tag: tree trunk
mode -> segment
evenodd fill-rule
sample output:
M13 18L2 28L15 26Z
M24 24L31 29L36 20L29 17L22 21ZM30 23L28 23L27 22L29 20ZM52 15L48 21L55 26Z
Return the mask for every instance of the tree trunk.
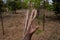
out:
M43 14L43 32L45 29L45 14Z
M4 30L3 21L2 12L0 16L1 18L1 20L2 30L4 36Z

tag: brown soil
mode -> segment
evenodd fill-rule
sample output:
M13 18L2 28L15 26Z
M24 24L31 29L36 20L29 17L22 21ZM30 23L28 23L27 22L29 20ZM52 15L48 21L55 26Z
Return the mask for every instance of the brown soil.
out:
M42 32L41 32L38 34L35 33L32 38L32 40L60 40L60 22L58 18L56 17L52 11L42 10L40 10L40 17L41 16L42 18L40 19L40 23L39 27L41 27L38 29L42 30ZM4 31L4 35L2 34L3 32L2 31L1 20L0 23L0 40L22 40L23 39L23 35L24 27L25 17L26 12L24 10L25 13L20 13L20 12L17 14L4 14L3 17ZM42 16L45 12L45 27L44 25L45 28L43 32L43 29L43 16L42 17L41 14ZM33 23L33 27L36 27L38 25L37 22L39 20L35 19Z

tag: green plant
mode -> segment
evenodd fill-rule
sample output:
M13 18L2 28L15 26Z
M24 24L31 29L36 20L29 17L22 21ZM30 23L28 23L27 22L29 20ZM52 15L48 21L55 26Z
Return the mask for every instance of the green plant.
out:
M36 31L36 35L44 31L39 29Z

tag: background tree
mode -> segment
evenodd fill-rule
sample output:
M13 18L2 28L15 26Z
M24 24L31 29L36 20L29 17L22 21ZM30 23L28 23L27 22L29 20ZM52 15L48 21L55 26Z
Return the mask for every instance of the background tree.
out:
M2 14L4 11L4 2L1 0L0 1L0 15L1 21L2 25L1 23L2 27L3 34L4 36L4 31L3 20Z
M7 0L7 6L10 11L14 11L15 14L16 12L16 10L21 8L21 1L19 0L12 0L14 1L10 0Z
M42 0L35 0L34 5L37 10L37 16L39 16L40 6Z
M52 0L53 2L53 8L54 6L53 10L57 16L58 13L59 15L60 13L60 0Z

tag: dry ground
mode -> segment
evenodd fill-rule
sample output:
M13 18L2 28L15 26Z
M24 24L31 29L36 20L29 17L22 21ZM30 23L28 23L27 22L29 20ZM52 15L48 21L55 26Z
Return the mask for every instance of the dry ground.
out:
M21 11L21 14L19 10L19 14L5 14L3 15L4 29L4 33L6 34L2 35L3 32L2 31L1 20L0 23L0 40L22 40L23 39L23 35L24 27L25 17L26 12L24 10L25 13L22 13ZM60 23L59 18L58 20L52 11L42 10L40 12L40 16L43 15L44 12L46 16L45 17L45 30L43 32L43 20L41 17L40 22L39 28L40 27L39 29L42 30L42 32L41 32L38 34L35 33L32 38L32 40L60 40ZM39 24L37 24L37 19L35 19L32 26L35 27ZM23 10L22 9L22 11L23 11Z

